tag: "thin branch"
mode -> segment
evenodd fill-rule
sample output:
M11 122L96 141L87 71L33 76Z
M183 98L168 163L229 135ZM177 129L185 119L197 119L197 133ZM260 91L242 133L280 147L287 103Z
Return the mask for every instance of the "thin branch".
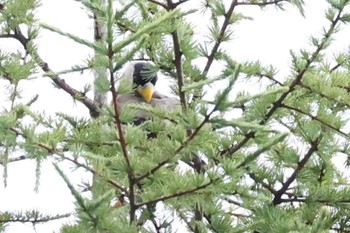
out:
M131 28L126 25L119 22L116 22L117 26L122 29L126 31L130 31L130 32L134 33L137 31L135 29Z
M207 122L208 122L210 117L213 113L215 110L215 109L212 111L207 115L205 117L201 123L188 137L184 142L182 142L180 146L175 150L173 155L169 157L158 163L158 165L157 165L148 172L135 178L135 181L136 183L149 176L153 174L167 163L175 156L183 150L188 144L188 143L192 141L193 139Z
M292 110L301 114L305 115L309 117L313 120L317 121L329 128L346 137L349 138L348 134L331 125L318 117L319 116L315 116L302 110L292 106L284 104L282 104L281 107L291 110Z
M164 3L154 0L148 0L148 1L160 6L164 8L164 9L168 9L168 6Z
M243 206L242 203L240 203L237 201L230 199L226 197L222 198L229 203L237 206L242 207Z
M245 137L239 143L235 144L234 144L229 148L220 152L220 153L222 156L225 155L230 156L232 155L245 145L249 140L255 136L255 132L251 131L244 135Z
M89 167L84 164L78 162L77 160L73 159L70 158L56 152L54 153L60 156L60 157L73 163L78 167L84 168L85 169L90 172L94 175L96 175L103 178L105 177L99 173L95 170ZM106 179L107 182L116 188L122 191L127 195L129 194L128 190L120 184L115 181L114 181L110 179Z
M22 155L17 157L11 158L9 158L6 162L6 164L13 162L15 162L25 160L30 159L30 157L25 155ZM4 165L5 163L2 159L0 162L0 165Z
M116 80L114 75L114 59L115 53L113 47L113 41L114 39L112 25L112 20L109 16L107 19L107 36L108 56L109 66L108 68L110 84L110 92L111 90L113 104L115 125L118 132L119 140L124 158L126 163L129 186L129 191L128 196L130 208L129 209L129 219L130 223L134 222L136 217L136 213L137 207L135 204L136 200L135 195L135 189L134 172L130 162L129 155L127 148L127 145L124 134L121 119L120 121L120 116L118 100L118 94L115 87ZM108 1L107 7L108 11L113 11L112 1Z
M182 53L180 45L180 43L177 31L173 31L172 34L174 49L174 53L175 59L173 62L176 68L177 79L178 83L178 88L180 100L181 104L183 108L186 108L186 102L185 93L182 89L182 88L184 84L184 77L183 72L182 61L181 56L182 58Z
M281 203L284 203L299 202L303 203L308 202L312 201L306 198L300 198L294 197L296 198L281 198ZM317 200L318 199L314 200L313 198L312 202L324 203L326 204L330 203L334 203L334 200L325 200L327 199L321 200L323 199ZM337 203L350 204L350 200L338 200Z
M21 212L13 214L14 213L4 212L1 214L3 215L0 220L0 224L4 224L12 222L15 223L15 222L24 223L38 224L39 223L46 223L50 221L61 219L70 217L72 215L70 213L64 214L60 214L53 216L42 216L38 211L34 210L30 211L26 211L26 212L22 214ZM8 214L8 216L4 217L3 216L5 215ZM30 215L35 215L33 216Z
M259 123L260 125L264 125L276 111L277 109L281 108L281 106L286 97L294 91L297 85L299 85L304 75L308 70L313 62L315 61L322 50L326 45L334 30L341 17L341 11L339 11L336 17L332 22L321 43L319 44L314 52L309 59L307 59L304 67L300 70L295 78L289 87L289 90L282 94L272 105L270 109ZM240 149L242 147L251 139L255 137L255 132L251 131L245 135L245 138L237 144L233 145L227 150L224 151L220 154L230 156Z
M303 169L307 162L311 157L313 153L317 151L318 147L320 141L322 136L317 137L314 141L310 142L311 146L307 152L304 156L297 164L297 166L291 175L284 183L280 189L274 194L274 198L272 202L273 205L277 205L281 203L281 199L282 195L286 192L291 184L296 178L296 177L302 169Z
M317 90L312 89L312 87L306 85L306 84L302 82L301 81L298 85L304 88L309 90L310 91L319 95L322 97L332 101L334 101L341 104L346 107L350 109L350 105L346 103L341 102L337 100L334 98L328 96L322 93L317 91ZM348 91L350 90L347 90L346 87L340 87L345 89Z
M342 63L338 63L330 69L330 73L334 72L335 71L345 63L346 62L340 62Z
M250 172L248 173L250 178L252 179L257 183L261 184L265 189L269 190L272 194L276 194L278 192L274 189L272 188L274 187L272 187L264 182L264 181L259 179L254 173Z
M186 101L185 94L182 88L184 84L184 78L182 62L182 56L183 54L181 50L180 40L178 35L177 30L176 30L171 33L172 35L173 42L174 48L174 60L173 62L176 68L176 75L178 83L178 88L180 100L181 104L184 109L186 108ZM167 0L167 10L169 11L175 9L177 5L182 3L173 4L172 0Z
M62 79L50 69L48 63L44 62L36 51L32 49L28 50L28 44L30 41L23 34L19 29L16 29L14 34L0 35L0 38L13 38L19 41L26 51L26 52L32 56L32 57L37 63L42 70L47 73L47 76L51 77L51 78L55 84L69 94L75 99L79 101L85 105L90 111L90 115L93 117L97 117L99 116L99 112L96 105L93 100L92 100L85 96L85 94L77 90L70 86Z
M127 165L129 174L133 176L132 166L131 166L127 149L127 145L122 127L122 124L120 119L120 115L118 103L118 99L117 101L118 96L117 92L115 88L115 80L113 70L113 66L110 70L110 77L111 89L110 89L112 94L113 104L114 109L115 113L114 115L116 127L117 127L119 139L124 157Z
M39 142L35 142L34 144L44 149L50 154L55 154L62 158L71 162L78 166L83 168L95 175L100 176L98 177L103 177L103 175L102 175L95 170L85 165L78 162L77 160L73 159L70 158L66 156L60 151L44 143ZM120 184L112 180L108 179L106 179L107 182L118 189L128 194L128 190L125 188ZM13 132L18 136L22 136L23 138L27 139L26 135L25 135L21 132L18 130L14 128L10 128L9 130Z
M227 212L227 214L231 215L237 218L250 218L251 216L244 214L240 214L231 212Z
M241 5L257 6L264 7L262 6L273 5L277 5L278 3L285 2L290 2L287 0L272 0L274 1L262 2L237 2L236 6Z
M136 204L139 207L144 205L148 205L156 203L160 201L164 201L170 199L182 196L189 194L192 194L199 190L204 189L213 183L216 180L210 180L209 182L200 186L196 187L195 188L180 192L175 193L170 195L161 197L153 200L143 202Z
M2 34L1 36L0 34L0 38L10 38L17 39L18 40L17 36L14 34Z
M273 76L266 74L260 73L255 74L257 75L261 78L266 78L271 81L272 81L276 84L281 85L279 86L284 86L283 83L282 83L274 78L273 77Z
M231 18L234 10L237 4L237 0L233 0L229 8L224 17L224 20L222 24L218 38L217 38L213 47L210 54L208 55L206 64L201 74L203 77L207 75L212 64L215 59L215 56L224 38L224 36L228 27L230 23ZM200 96L194 96L194 100L202 97Z

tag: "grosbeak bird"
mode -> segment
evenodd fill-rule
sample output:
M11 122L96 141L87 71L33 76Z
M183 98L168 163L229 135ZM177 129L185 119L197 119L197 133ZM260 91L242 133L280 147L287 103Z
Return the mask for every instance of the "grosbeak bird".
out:
M118 105L121 111L129 104L141 104L173 110L181 107L180 101L178 99L164 95L157 91L155 87L158 80L158 77L151 64L146 62L139 62L130 64L123 76L120 84L131 85L133 92L125 94L120 94L117 99ZM133 124L138 125L150 118L150 114L145 111L137 111L135 117Z

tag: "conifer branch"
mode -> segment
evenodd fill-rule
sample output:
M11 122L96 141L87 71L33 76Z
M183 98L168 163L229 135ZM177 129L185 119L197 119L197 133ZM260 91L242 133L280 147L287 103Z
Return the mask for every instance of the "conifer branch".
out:
M92 100L85 96L85 93L83 93L75 89L66 83L64 79L62 79L50 69L48 63L42 60L42 59L37 52L33 49L28 49L28 44L30 40L24 36L20 29L16 29L14 33L14 34L1 35L2 38L13 38L19 41L28 54L30 54L32 57L37 63L42 70L52 79L55 84L69 94L75 99L79 101L85 105L89 110L92 117L97 117L99 116L99 112L96 105L93 100Z
M346 137L347 138L349 138L348 134L333 126L321 119L317 116L315 116L302 110L292 106L284 104L281 104L281 107L291 110L292 110L301 114L305 115L309 117L313 120L317 121L329 128Z
M256 75L260 77L261 78L266 78L271 81L280 86L284 86L283 83L282 83L276 79L271 75L262 73L257 73Z
M294 198L281 198L280 202L283 203L287 203L298 202L305 203L310 201L309 199L305 198L296 197ZM312 199L312 202L328 204L329 203L333 203L334 201L335 200L318 199ZM337 203L350 204L350 199L346 200L337 200Z
M4 165L5 163L8 164L8 163L20 161L30 159L30 157L25 155L23 155L16 157L12 158L8 158L6 161L6 163L3 159L1 160L0 161L0 165Z
M339 10L335 18L331 23L329 28L326 32L320 44L316 48L314 52L312 53L311 57L307 59L305 64L303 68L299 70L296 76L289 86L289 90L283 93L272 105L272 106L261 121L258 123L263 126L277 110L282 107L282 103L287 97L290 94L295 90L296 86L300 84L302 79L304 75L309 69L312 63L316 60L320 53L324 48L334 32L336 26L340 20L341 16L342 10ZM232 145L229 149L222 151L222 155L230 156L241 148L251 139L255 137L255 132L251 131L246 134L244 138L238 144Z
M274 195L274 199L272 200L272 204L275 205L277 205L281 203L281 199L282 195L286 192L291 184L296 178L299 173L304 167L313 154L318 150L318 146L322 138L322 136L317 137L314 141L310 142L311 147L309 149L302 159L297 163L297 166L289 178L284 182L282 186Z
M119 139L124 157L127 165L128 171L128 173L132 176L133 176L133 172L132 167L130 163L127 147L127 145L122 127L122 123L120 119L120 115L118 103L117 98L118 98L118 94L115 87L115 79L113 69L113 52L111 47L109 58L110 60L110 66L109 70L110 82L111 86L110 90L112 94L113 106L115 114L114 115L115 124L117 128L118 132Z
M153 174L166 164L174 157L184 149L193 139L199 132L202 128L209 120L211 116L216 110L215 107L209 114L205 116L205 117L201 123L187 138L184 142L182 142L180 146L175 150L173 155L172 155L160 162L153 168L148 172L135 178L135 182L137 183Z
M324 94L323 93L313 89L313 88L309 86L302 82L301 81L298 85L306 89L307 89L313 93L316 93L322 97L327 99L331 101L337 102L346 107L349 109L350 109L350 104L344 103L345 102L340 102L334 98L328 96Z
M62 178L68 187L71 192L71 193L75 198L78 205L89 218L93 223L95 225L99 224L98 223L98 216L97 216L91 212L86 203L81 195L74 187L70 181L64 173L59 167L56 163L53 164L56 170Z
M129 32L135 33L136 31L136 30L126 25L119 22L116 23L118 27L126 31L131 31Z
M163 201L178 197L186 195L195 193L200 190L205 188L212 184L215 180L210 180L209 182L200 186L196 187L195 188L180 192L175 193L170 195L161 197L153 200L142 202L135 205L138 207L140 207L144 205L148 205L156 203L160 201Z
M221 26L220 32L218 38L216 38L216 40L210 53L207 57L207 61L203 70L201 76L205 77L208 73L211 66L215 59L215 55L216 55L222 42L223 42L225 35L226 32L230 24L230 21L235 8L237 4L237 0L233 0L228 10L224 16L224 20ZM194 96L193 99L194 100L201 98L202 93L199 96L197 95Z
M65 156L63 152L58 150L57 149L46 144L41 142L34 142L34 144L44 149L50 154L55 154L64 159L71 162L77 166L77 167L81 167L85 169L93 174L103 178L104 176L100 174L100 173L86 165L83 164L79 162L75 159L72 159L66 156ZM127 194L128 194L128 190L125 188L120 184L112 180L108 179L106 179L107 182L116 188L122 191ZM17 129L13 128L8 129L13 132L18 136L22 136L23 138L28 139L28 137ZM24 159L26 159L30 157L24 156L20 156Z
M342 66L345 62L341 62L339 63L338 63L335 65L330 69L330 73L334 72L335 71Z
M4 224L12 222L15 223L29 223L34 224L43 223L47 222L64 218L68 218L71 214L68 213L66 214L49 215L49 216L41 214L36 210L29 210L29 211L13 213L7 212L0 212L0 224Z
M257 6L263 7L269 5L278 5L278 3L285 2L291 2L288 0L270 0L270 1L254 2L237 2L236 6L240 5Z
M124 158L126 163L129 186L128 198L130 207L129 208L129 219L130 223L134 222L136 217L136 212L137 208L135 204L135 189L134 172L130 162L126 141L122 126L122 123L120 119L120 115L118 103L118 94L115 86L116 80L114 74L114 58L115 54L119 49L113 48L113 44L114 38L113 39L112 17L111 19L113 9L112 2L113 1L109 0L107 8L108 13L107 14L107 40L108 52L109 66L108 68L110 84L110 89L112 96L113 105L114 111L114 119L116 127L118 132L119 140ZM128 42L123 42L118 45L130 43L132 40ZM138 33L134 33L132 36L136 35Z
M78 167L84 168L85 169L90 172L94 175L96 175L105 179L106 179L106 181L114 187L120 190L126 194L127 195L129 194L128 190L120 184L115 181L111 180L112 179L107 179L101 174L95 170L91 168L86 165L79 162L75 159L72 159L62 154L54 153L60 156L62 158L73 163L74 164Z
M176 73L178 84L178 88L180 100L182 106L185 110L187 105L185 93L182 89L183 89L184 82L184 78L182 62L182 54L183 54L181 50L180 42L177 31L176 30L170 34L172 34L173 43L174 47L174 60L173 62L176 68ZM169 6L173 6L173 4L171 0L166 1L168 2L169 9L174 9Z
M262 180L257 177L254 173L250 172L248 172L249 177L255 181L257 183L262 184L260 185L269 191L273 194L276 194L277 191L270 185L266 183Z
M165 4L156 0L148 0L148 1L160 6L164 8L164 9L168 9L168 6Z

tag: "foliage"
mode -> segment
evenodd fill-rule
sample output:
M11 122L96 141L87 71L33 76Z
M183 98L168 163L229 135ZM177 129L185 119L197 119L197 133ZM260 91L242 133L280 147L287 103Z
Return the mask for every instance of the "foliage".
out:
M77 1L90 13L101 30L93 42L38 21L34 11L40 6L38 1L0 1L0 40L11 38L22 44L17 53L0 50L0 78L7 81L10 106L0 111L0 159L6 177L8 163L25 159L37 161L37 186L39 186L42 161L53 158L55 168L67 185L76 202L76 223L64 225L59 232L174 232L180 223L190 232L308 232L350 231L349 185L341 170L333 161L341 154L346 156L349 165L350 158L348 121L350 80L349 51L337 54L331 62L325 54L339 28L350 21L346 8L350 0L328 0L329 7L325 15L328 23L320 37L310 37L311 49L291 52L291 72L282 82L276 79L277 68L265 66L259 61L236 62L221 46L233 40L233 28L239 21L249 19L236 9L243 5L266 7L273 5L282 9L287 4L295 5L303 15L303 0L247 0L237 1L203 0L197 8L190 5L194 0L165 1L151 1L127 0L123 1L81 0ZM121 124L132 117L132 112L120 115L116 101L116 84L120 77L120 72L126 63L134 59L152 61L159 70L175 81L174 93L182 102L182 110L174 111L134 105L133 109L151 112L152 120L138 126ZM35 96L28 102L22 99L17 87L23 80L27 81L40 72L91 112L91 119L76 118L64 112L51 118L30 108L39 96ZM40 29L50 30L92 49L95 53L94 58L89 58L86 67L74 66L68 71L54 72L41 57L36 43ZM66 83L61 74L86 70L100 72L94 84L102 95L112 94L113 102L104 106L88 97L89 87L81 91ZM16 213L0 212L0 231L4 231L10 222L30 222L34 224L68 216L47 216L34 211ZM62 162L68 162L91 173L93 177L93 184L84 184L84 189L92 193L89 198L81 194L82 188L74 185L60 167ZM191 23L191 18L204 12L210 15L204 40L198 40L199 35ZM252 80L264 83L258 93L234 92L241 84ZM222 82L227 84L208 101L204 101L205 89ZM214 63L220 64L215 76L210 74ZM196 65L198 60L205 61L201 66ZM149 138L150 133L157 136Z

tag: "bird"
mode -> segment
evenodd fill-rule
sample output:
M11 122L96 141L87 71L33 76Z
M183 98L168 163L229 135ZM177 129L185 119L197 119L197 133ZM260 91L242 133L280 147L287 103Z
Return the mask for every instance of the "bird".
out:
M138 62L134 63L130 63L123 75L119 86L123 85L133 90L129 93L118 94L117 100L118 106L121 112L130 104L140 104L148 106L157 107L162 108L168 110L175 110L181 108L180 101L176 98L165 95L156 90L156 86L158 79L157 71L155 72L151 63L147 62ZM151 118L151 114L146 111L140 110L136 112L133 124L138 125Z

